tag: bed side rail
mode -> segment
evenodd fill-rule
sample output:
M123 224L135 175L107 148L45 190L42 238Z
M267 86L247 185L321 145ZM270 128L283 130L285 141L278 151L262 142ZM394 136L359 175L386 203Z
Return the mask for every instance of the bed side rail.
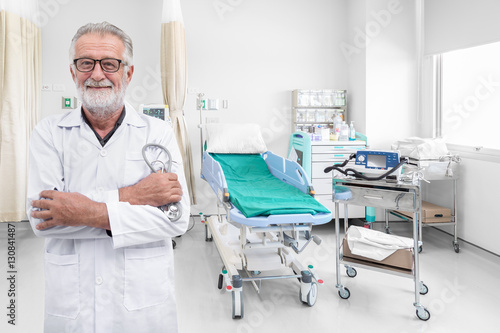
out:
M214 160L210 154L205 151L203 153L202 172L201 177L207 181L217 197L220 202L229 202L229 196L228 189L224 174L220 165L217 161Z
M305 171L297 162L286 159L273 153L268 151L262 154L262 156L266 163L272 175L284 182L285 182L297 188L304 193L313 195L314 192L311 181L309 179Z

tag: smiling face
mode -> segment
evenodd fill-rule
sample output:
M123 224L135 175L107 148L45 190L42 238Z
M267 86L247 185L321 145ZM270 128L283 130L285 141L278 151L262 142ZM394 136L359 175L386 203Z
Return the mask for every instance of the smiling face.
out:
M76 85L79 97L82 100L83 108L98 119L106 119L123 108L126 89L132 77L133 71L133 66L129 66L125 74L125 66L123 62L117 72L113 73L108 73L103 71L98 61L91 72L79 72L73 64L70 69L73 79ZM75 44L75 59L82 58L98 59L110 58L119 59L123 61L124 45L122 41L116 36L109 34L104 35L94 34L87 34L80 37Z

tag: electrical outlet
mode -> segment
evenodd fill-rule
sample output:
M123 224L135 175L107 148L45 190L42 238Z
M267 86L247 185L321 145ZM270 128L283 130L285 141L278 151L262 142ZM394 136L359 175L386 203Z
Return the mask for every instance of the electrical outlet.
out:
M208 99L208 104L207 102L206 108L209 110L218 110L219 108L219 99Z
M214 123L219 123L219 118L217 117L207 117L205 120L206 125L207 124Z

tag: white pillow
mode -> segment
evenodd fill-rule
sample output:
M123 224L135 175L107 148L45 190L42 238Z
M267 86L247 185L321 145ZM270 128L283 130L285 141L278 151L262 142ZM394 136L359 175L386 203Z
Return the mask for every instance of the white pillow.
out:
M259 125L255 124L227 124L214 123L210 124L205 124L207 145L207 152L211 153L232 154L252 154L263 153L267 151L267 148L261 134Z

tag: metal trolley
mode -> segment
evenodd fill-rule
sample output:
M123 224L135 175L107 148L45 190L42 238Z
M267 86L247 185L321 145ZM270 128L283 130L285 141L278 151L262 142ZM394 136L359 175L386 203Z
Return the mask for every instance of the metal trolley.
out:
M420 196L420 184L418 180L412 183L405 183L401 182L391 183L384 181L371 181L345 178L341 179L333 178L333 200L335 204L335 229L337 242L336 253L336 274L337 282L336 287L341 298L346 299L350 298L350 290L341 283L340 266L344 264L348 276L353 277L358 275L354 267L359 267L385 273L393 274L404 277L413 278L414 282L415 299L413 304L416 309L416 314L418 318L425 321L430 318L430 313L420 302L420 296L428 293L428 287L420 280L419 261L419 224ZM413 260L412 270L399 269L382 265L369 261L360 260L344 257L342 249L342 240L340 236L339 215L339 206L343 202L345 210L344 227L347 232L348 218L348 204L375 207L387 209L403 210L413 212L413 235L414 245L412 250Z
M455 252L459 253L460 248L458 240L458 213L457 209L458 205L457 200L457 182L460 176L460 166L461 158L457 155L442 156L439 160L418 160L410 159L410 163L404 166L405 172L422 172L421 178L425 181L429 183L433 181L452 181L452 204L450 222L437 222L427 223L423 220L420 221L419 226L419 239L422 240L422 227L428 227L453 226L453 235L454 239L452 243ZM389 220L389 214L393 215L408 221L412 223L412 218L393 210L386 210L385 223L385 228L387 233L390 233ZM422 252L422 244L418 250Z

